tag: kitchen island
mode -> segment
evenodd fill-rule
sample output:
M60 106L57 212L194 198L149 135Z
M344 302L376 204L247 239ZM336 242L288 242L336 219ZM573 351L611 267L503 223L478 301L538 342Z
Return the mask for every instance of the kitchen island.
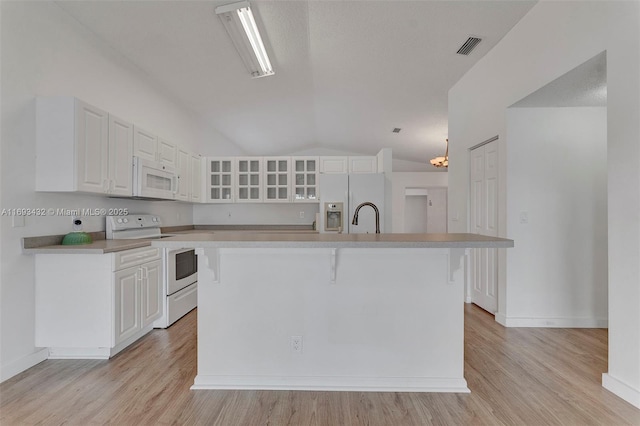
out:
M153 247L197 248L199 275L198 313L198 371L192 389L279 389L447 392L469 392L463 375L464 357L463 339L464 259L470 248L513 248L512 240L469 234L333 234L258 233L193 234L153 241Z

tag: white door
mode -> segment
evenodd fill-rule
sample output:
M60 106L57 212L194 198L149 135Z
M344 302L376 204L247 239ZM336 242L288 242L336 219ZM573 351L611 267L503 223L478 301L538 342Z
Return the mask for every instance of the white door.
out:
M136 333L141 329L140 294L140 287L138 282L141 278L141 272L139 267L131 267L114 273L114 346L130 337Z
M76 126L77 148L78 191L84 192L105 193L108 189L108 113L97 108L76 100Z
M447 188L428 188L427 205L427 226L426 233L447 233Z
M158 260L152 262L146 263L141 266L143 276L141 293L142 303L142 328L146 327L154 321L162 316L163 310L163 303L162 299L163 295L162 288L163 283L162 278L162 261Z
M201 202L202 198L201 191L202 193L202 161L200 157L196 156L191 156L191 183L190 200L193 202Z
M177 159L178 186L178 190L176 195L176 199L183 201L190 201L190 184L191 186L190 177L190 171L191 153L181 150L178 150Z
M157 149L158 141L156 136L134 125L134 155L151 161L158 161Z
M109 163L108 161L110 183L109 192L114 195L127 196L132 196L132 165L133 143L133 125L110 114L109 119Z
M497 169L498 165L498 141L494 141L471 151L470 174L471 178L470 193L470 232L478 234L497 237L498 175ZM495 313L497 309L497 249L473 249L471 253L470 271L471 285L471 301L491 313Z

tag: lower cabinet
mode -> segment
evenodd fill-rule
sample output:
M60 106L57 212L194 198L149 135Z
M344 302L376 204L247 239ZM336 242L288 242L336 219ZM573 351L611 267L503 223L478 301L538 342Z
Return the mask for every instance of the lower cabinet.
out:
M114 273L114 328L116 345L130 338L151 324L162 315L162 262L158 260L135 267L128 268Z
M109 358L152 330L154 321L163 315L163 267L160 248L145 247L108 254L36 254L36 346L49 348L51 358Z

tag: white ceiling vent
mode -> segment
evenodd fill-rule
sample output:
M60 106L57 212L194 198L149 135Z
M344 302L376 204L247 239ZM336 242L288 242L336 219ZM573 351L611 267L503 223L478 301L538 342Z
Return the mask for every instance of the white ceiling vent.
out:
M456 53L458 54L465 55L469 55L472 51L482 40L481 38L475 37L469 37L464 44L460 47Z

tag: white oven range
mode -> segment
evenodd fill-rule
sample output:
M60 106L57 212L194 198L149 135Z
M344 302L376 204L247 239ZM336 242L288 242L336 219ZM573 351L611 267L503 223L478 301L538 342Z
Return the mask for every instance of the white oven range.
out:
M194 249L165 249L163 255L163 316L154 322L154 328L166 328L197 306L197 256ZM173 236L161 233L161 221L158 216L147 214L136 214L124 216L106 216L106 239L155 239Z

